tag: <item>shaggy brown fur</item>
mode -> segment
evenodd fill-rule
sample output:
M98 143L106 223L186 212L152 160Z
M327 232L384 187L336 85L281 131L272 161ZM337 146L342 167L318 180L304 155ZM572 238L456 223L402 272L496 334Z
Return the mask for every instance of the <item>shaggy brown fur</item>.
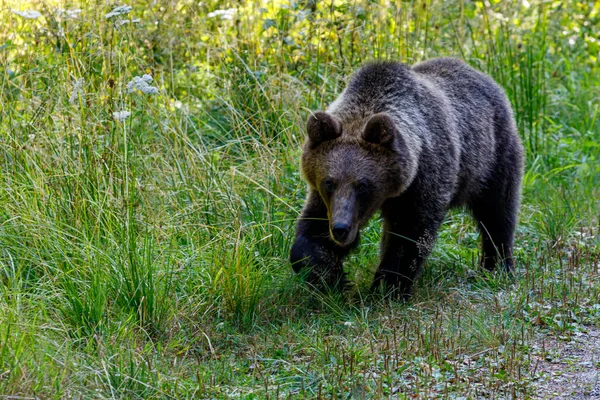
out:
M502 89L489 77L454 59L436 59L410 67L392 62L368 64L354 74L345 90L326 112L316 112L307 119L308 138L302 156L302 170L309 185L309 194L296 233L296 238L291 251L291 260L295 271L307 270L312 281L322 280L330 284L343 281L342 260L358 242L359 231L379 209L384 219L381 260L373 286L382 284L406 297L434 243L437 231L448 209L457 206L467 206L478 221L482 235L483 263L488 270L500 263L507 269L511 269L513 240L519 202L523 151L509 103Z

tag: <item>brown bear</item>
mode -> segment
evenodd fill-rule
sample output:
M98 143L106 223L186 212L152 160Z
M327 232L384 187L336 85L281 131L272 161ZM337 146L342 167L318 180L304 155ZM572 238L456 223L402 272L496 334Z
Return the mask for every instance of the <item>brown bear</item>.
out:
M412 285L433 245L438 230L447 211L453 207L467 207L478 222L482 240L482 264L490 270L499 264L509 271L513 265L512 250L520 198L523 163L523 149L509 101L501 87L488 76L455 59L441 57L411 66L396 62L376 62L365 65L352 75L346 88L325 112L314 112L307 120L308 137L303 150L301 168L308 185L308 196L298 223L290 257L295 272L305 271L310 281L331 284L345 283L342 261L358 243L359 231L377 211L381 211L383 226L380 263L374 279L374 289L381 285L405 298L410 295Z

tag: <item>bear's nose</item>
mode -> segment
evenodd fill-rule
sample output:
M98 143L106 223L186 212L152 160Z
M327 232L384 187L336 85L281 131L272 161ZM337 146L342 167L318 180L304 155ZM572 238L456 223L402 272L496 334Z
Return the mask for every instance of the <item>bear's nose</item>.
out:
M339 242L344 242L347 238L350 232L350 226L344 223L334 223L332 227L332 233L335 240Z

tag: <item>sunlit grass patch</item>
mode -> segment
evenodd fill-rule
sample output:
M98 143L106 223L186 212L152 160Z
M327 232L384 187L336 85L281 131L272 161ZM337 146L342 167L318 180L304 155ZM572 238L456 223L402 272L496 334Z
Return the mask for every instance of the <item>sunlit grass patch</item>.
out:
M528 397L535 393L535 378L529 369L534 334L555 334L567 340L599 321L600 157L598 41L596 28L599 8L592 3L504 2L247 2L67 3L6 0L0 4L0 394L21 397L202 398L363 398ZM351 284L344 294L310 287L292 273L288 260L290 239L307 190L298 166L308 111L324 108L342 89L349 73L365 60L400 59L411 63L435 56L456 56L493 75L508 91L527 151L527 167L516 247L515 274L485 273L478 267L479 235L468 213L457 211L448 216L412 301L405 305L368 292L378 260L381 223L374 221L362 231L362 242L345 267Z

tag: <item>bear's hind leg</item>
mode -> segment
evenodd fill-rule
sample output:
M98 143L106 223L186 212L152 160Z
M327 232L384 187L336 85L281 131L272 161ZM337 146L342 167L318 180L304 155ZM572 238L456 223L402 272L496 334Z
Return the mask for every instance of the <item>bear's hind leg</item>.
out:
M516 170L511 176L504 175L504 180L491 179L486 188L470 205L473 215L477 221L482 240L482 264L488 270L492 270L499 264L508 272L513 268L513 247L520 197L520 171Z

